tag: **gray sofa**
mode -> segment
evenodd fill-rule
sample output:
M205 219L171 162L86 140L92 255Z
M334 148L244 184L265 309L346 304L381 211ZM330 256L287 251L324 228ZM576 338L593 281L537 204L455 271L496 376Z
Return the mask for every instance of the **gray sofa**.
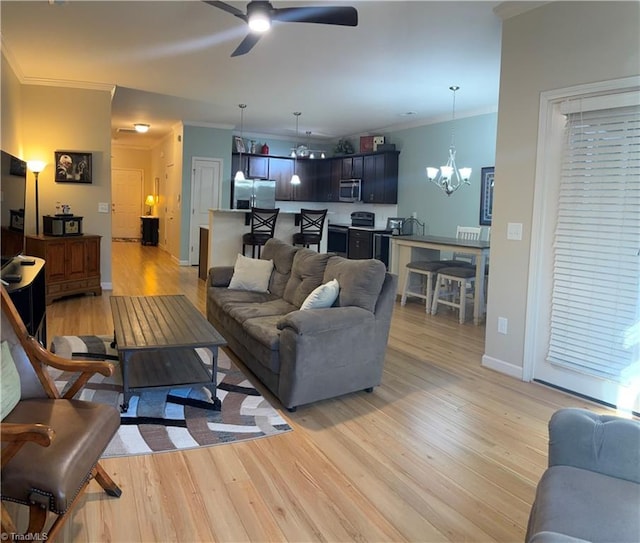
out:
M594 542L637 543L640 539L640 421L611 416L601 416L584 409L567 408L556 411L549 423L549 466L538 484L535 501L531 511L526 538L527 543L558 542L573 543L587 541Z
M228 345L257 378L292 412L298 406L356 391L370 390L380 384L398 278L386 272L384 264L377 260L350 260L331 254L321 254L309 249L296 247L276 239L271 239L265 244L260 259L274 261L267 293L227 288L233 274L233 267L214 267L208 271L206 304L207 318L227 340ZM300 310L300 306L314 289L336 278L340 286L339 297L331 308Z

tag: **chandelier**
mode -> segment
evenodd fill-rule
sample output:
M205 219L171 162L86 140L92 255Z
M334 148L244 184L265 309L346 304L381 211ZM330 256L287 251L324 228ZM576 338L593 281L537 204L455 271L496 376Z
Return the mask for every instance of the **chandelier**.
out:
M306 158L313 159L317 157L324 159L326 156L324 151L311 149L310 141L311 131L306 131L307 139L307 144L301 144L291 149L291 158Z
M454 125L455 123L455 93L461 87L457 86L448 87L453 93L452 128L451 142L448 152L448 159L447 163L439 168L431 167L426 167L427 179L432 182L440 188L449 196L464 184L470 185L469 179L473 170L468 167L458 168L455 161L456 154Z

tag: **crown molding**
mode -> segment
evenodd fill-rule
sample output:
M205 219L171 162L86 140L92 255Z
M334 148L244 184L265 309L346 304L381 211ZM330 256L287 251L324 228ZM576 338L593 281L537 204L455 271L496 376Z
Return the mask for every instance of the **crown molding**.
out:
M549 3L549 1L506 1L508 2L503 2L494 7L493 12L503 21L527 12Z

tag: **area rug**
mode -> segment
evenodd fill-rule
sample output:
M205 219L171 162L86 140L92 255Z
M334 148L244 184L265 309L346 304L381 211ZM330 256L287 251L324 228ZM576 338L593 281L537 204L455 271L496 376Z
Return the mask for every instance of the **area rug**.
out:
M223 350L219 348L217 376L217 395L223 405L220 411L210 410L211 392L205 387L179 388L170 390L144 391L131 397L128 411L121 414L121 427L102 457L138 455L224 444L280 434L293 430L271 405L251 384ZM116 350L110 347L113 336L55 336L51 345L51 351L64 358L108 360L116 365L115 373L109 379L99 375L93 376L77 398L114 405L119 411L122 400L122 381ZM48 368L59 391L64 392L76 374ZM209 350L197 349L199 355L210 367Z

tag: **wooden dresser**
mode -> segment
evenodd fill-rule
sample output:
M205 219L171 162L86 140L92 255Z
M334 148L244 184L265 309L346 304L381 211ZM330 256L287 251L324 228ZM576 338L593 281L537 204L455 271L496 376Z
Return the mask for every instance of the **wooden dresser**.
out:
M86 234L84 235L60 237L61 236L31 235L26 236L26 254L43 258L46 263L45 269L46 277L46 305L50 304L55 299L75 294L86 293L92 293L100 296L102 292L100 270L100 250L101 236Z

